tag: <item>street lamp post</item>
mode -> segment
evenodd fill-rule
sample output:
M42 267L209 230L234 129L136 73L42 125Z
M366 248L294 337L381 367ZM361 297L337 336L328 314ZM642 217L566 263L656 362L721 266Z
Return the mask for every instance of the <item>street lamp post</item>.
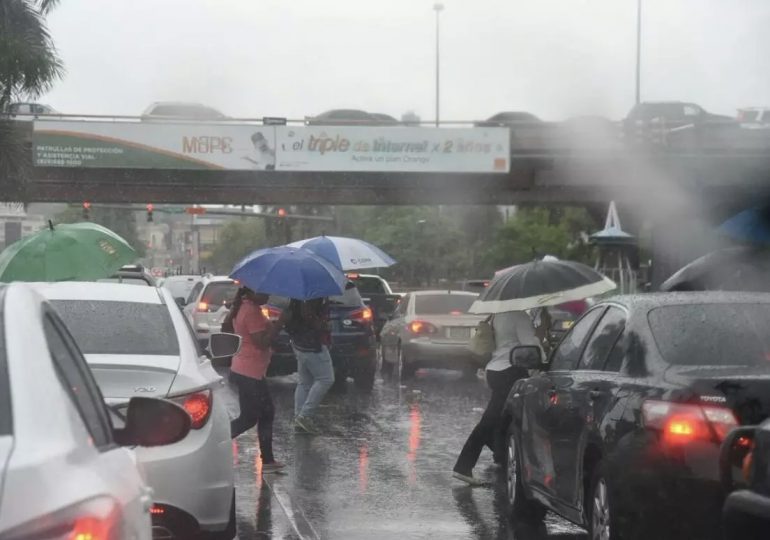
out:
M436 53L435 78L436 76L435 85L435 123L436 127L439 127L440 115L440 39L439 41L440 33L440 12L444 9L444 5L440 3L435 3L433 7L436 14L436 30L435 34L436 40Z
M641 64L641 42L642 20L642 0L637 0L637 39L636 62L636 83L635 102L638 106L640 102Z

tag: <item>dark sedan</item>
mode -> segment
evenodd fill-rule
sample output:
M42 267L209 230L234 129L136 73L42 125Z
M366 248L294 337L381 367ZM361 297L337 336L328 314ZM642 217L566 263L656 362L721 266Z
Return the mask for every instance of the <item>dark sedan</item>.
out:
M770 415L770 295L706 292L617 297L592 307L576 323L554 351L542 374L515 383L504 410L507 439L508 490L512 514L541 520L547 508L588 529L591 539L658 538L662 532L684 538L707 538L719 533L723 497L719 464L720 443L735 426L759 423ZM513 364L536 369L540 353L521 346L511 352Z

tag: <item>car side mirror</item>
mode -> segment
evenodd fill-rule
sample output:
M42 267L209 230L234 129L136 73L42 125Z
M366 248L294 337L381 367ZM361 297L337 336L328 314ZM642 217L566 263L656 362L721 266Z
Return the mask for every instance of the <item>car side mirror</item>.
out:
M177 297L176 296L175 301L180 307L184 307L186 304L186 299L183 297Z
M533 345L519 345L511 349L509 358L512 366L527 369L542 369L543 363L542 353L540 347Z
M241 345L241 337L235 334L225 333L215 333L210 336L208 351L212 359L218 359L231 357L239 352Z
M153 447L173 444L185 438L191 429L191 419L189 414L180 406L172 402L157 398L133 397L129 402L125 425L122 429L114 429L114 438L117 443L123 446L136 446Z

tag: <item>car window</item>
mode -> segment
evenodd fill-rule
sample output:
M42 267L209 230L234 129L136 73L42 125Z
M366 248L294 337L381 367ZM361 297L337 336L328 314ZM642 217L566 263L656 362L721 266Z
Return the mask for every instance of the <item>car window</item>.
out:
M648 319L655 342L664 360L669 364L689 366L699 365L720 366L754 366L770 369L770 304L705 304L673 305L656 308L648 312Z
M578 369L592 370L602 370L608 355L610 351L613 347L624 327L626 318L625 313L620 309L616 307L610 307L601 318L587 343L579 364Z
M83 354L179 355L179 345L175 329L166 305L131 302L78 300L56 300L51 302L74 336Z
M596 321L605 308L598 308L588 312L578 321L567 335L566 335L552 355L550 370L552 371L571 370L575 368L578 362L580 356L580 352L591 329Z
M53 313L46 313L43 321L44 331L47 343L56 371L80 414L94 442L96 447L104 447L112 444L112 439L109 421L105 412L104 400L83 358L65 328Z
M396 309L394 310L393 317L396 318L404 317L407 311L408 304L411 297L411 295L406 295L397 301Z
M683 107L684 115L690 117L697 116L700 114L700 110L698 107L691 105L686 105Z
M215 306L230 305L234 299L239 287L239 285L231 281L226 282L212 282L207 285L201 297L201 302L208 304L212 312L217 310L211 308Z
M359 277L354 279L355 284L361 294L365 296L368 294L388 294L382 280L375 277Z
M195 301L200 293L203 287L203 284L204 283L200 282L195 285L190 293L189 297L187 299L186 304L189 304Z
M626 338L625 329L621 329L619 337L616 340L608 356L605 364L603 370L610 372L618 372L621 370L625 356L626 350Z
M356 307L361 307L365 305L363 300L356 286L351 286L345 290L344 295L333 296L329 298L330 306Z
M467 313L476 298L476 295L462 294L450 294L428 294L415 296L415 313L418 315L443 315L455 313Z

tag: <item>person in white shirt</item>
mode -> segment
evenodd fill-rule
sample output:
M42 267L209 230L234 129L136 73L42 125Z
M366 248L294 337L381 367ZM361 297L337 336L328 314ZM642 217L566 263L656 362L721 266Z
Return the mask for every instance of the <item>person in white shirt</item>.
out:
M503 406L515 381L529 376L527 369L512 366L510 359L511 349L518 345L533 345L541 347L541 342L537 336L530 316L524 310L494 314L492 321L496 348L486 366L486 379L492 394L481 418L470 434L458 458L453 470L453 476L471 485L482 485L483 482L473 477L472 472L484 446L488 446L493 452L496 463L503 463L503 450L504 434L500 425Z

